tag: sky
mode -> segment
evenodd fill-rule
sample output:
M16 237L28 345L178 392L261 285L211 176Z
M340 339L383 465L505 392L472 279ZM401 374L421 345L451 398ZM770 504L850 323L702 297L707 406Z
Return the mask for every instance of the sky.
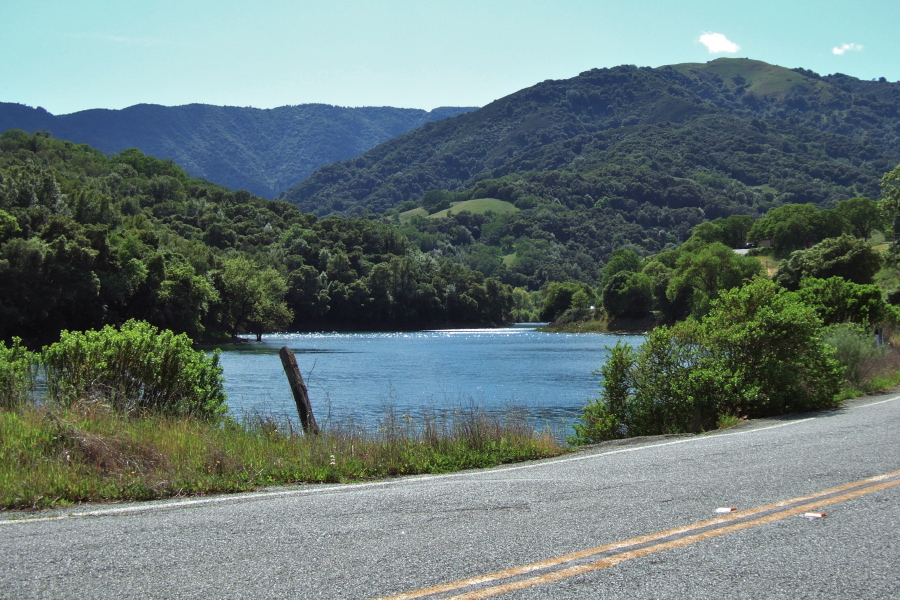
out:
M429 109L441 106L481 106L545 80L570 78L590 69L629 64L653 67L727 57L751 58L790 68L803 67L824 75L838 72L864 79L900 80L900 3L896 0L829 0L809 1L645 0L379 0L144 0L1 0L0 9L0 101L42 107L56 115L94 108L122 109L142 102L172 106L195 103L262 108L311 103L353 107L378 106Z

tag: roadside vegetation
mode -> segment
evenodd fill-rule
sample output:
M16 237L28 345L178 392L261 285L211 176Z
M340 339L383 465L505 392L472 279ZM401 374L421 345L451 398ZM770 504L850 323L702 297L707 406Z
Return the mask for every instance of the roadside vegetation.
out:
M250 490L265 486L305 483L345 482L402 475L445 472L553 456L567 451L550 432L535 432L519 414L489 415L476 408L462 408L450 414L400 414L387 408L376 430L366 430L349 423L325 427L319 435L305 435L288 420L281 421L264 415L250 415L241 421L225 415L225 397L218 358L191 349L189 338L132 320L121 327L78 333L64 332L61 341L32 354L17 339L8 347L0 343L0 509L37 509L82 502L140 500ZM40 371L46 376L47 392L36 399L35 379Z
M744 239L765 241L780 264L771 277L754 257L738 256L720 241L736 220L732 218L703 224L673 258L641 260L628 250L614 253L605 270L601 297L605 314L636 317L651 313L661 322L638 349L621 343L610 349L601 371L601 396L587 404L570 443L583 444L631 436L706 431L752 418L838 407L842 400L900 384L900 314L898 290L883 290L874 281L896 281L898 258L896 241L880 250L866 240L877 230L890 232L900 213L900 170L899 166L882 178L883 198L880 204L863 197L844 201L831 210L819 210L811 205L784 205L742 228ZM563 315L576 309L574 295ZM649 275L662 275L662 286Z

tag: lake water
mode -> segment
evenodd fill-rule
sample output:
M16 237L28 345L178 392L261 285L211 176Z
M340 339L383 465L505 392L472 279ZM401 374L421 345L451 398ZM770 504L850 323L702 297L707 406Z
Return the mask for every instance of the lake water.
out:
M548 427L565 435L579 415L581 407L599 391L598 378L591 373L605 361L606 349L620 339L639 345L643 337L594 334L557 334L535 331L535 325L520 325L508 328L401 332L273 334L263 336L263 341L224 346L221 358L230 413L239 416L257 413L296 420L296 410L278 353L283 345L293 350L307 386L318 424L352 421L364 427L374 427L390 405L400 414L418 415L424 410L439 412L475 405L492 413L521 408L535 427Z

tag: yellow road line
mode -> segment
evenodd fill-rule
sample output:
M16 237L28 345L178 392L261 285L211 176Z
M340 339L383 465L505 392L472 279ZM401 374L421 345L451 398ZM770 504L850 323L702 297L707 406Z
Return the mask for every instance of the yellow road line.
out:
M719 526L697 534L609 556L592 563L565 568L538 576L474 591L452 597L445 600L474 600L560 580L584 573L610 567L625 561L666 550L685 546L714 537L805 513L813 509L841 502L900 484L900 479L889 481L885 480L900 476L900 470L895 472L840 486L812 494L759 507L659 532L564 555L557 557L484 575L385 597L380 600L409 600L461 589L530 573L603 553L634 546L708 527ZM784 509L756 519L745 521L746 517L779 509ZM861 488L845 493L839 493L853 488Z

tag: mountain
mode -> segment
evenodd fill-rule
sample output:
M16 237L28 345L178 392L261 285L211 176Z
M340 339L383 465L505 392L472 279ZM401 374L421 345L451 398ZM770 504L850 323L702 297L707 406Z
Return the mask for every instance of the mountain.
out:
M591 70L571 79L541 83L454 118L428 124L386 142L349 161L327 165L279 197L317 215L384 214L398 220L405 235L431 256L447 257L511 285L535 290L553 281L598 282L613 250L627 248L643 256L677 248L699 223L737 215L758 217L785 203L811 203L825 209L848 197L880 197L880 177L900 162L900 82L864 81L841 74L822 76L804 69L789 69L749 59L720 59L704 64L681 64L655 68L628 66ZM513 205L503 212L466 210L472 199L492 199Z
M478 183L513 175L532 202L554 202L592 206L598 203L620 207L632 223L641 208L696 208L709 218L736 213L758 214L771 205L787 202L830 203L856 195L877 196L879 176L900 162L900 83L865 81L841 74L822 76L804 69L789 69L754 60L722 58L705 64L681 64L654 68L629 66L591 70L569 80L545 81L453 119L429 123L343 163L325 166L281 196L308 211L323 214L382 213L408 200L419 202L428 190L439 189L473 194Z
M431 111L385 107L346 108L319 104L310 104L267 109L224 107L200 104L172 107L143 104L120 110L94 109L56 116L43 109L8 103L0 103L0 130L50 131L54 137L90 145L108 153L115 153L134 147L157 158L173 160L190 174L236 189L245 189L257 195L271 198L308 176L321 166L356 156L384 141L427 123L467 112L473 108L438 108Z

